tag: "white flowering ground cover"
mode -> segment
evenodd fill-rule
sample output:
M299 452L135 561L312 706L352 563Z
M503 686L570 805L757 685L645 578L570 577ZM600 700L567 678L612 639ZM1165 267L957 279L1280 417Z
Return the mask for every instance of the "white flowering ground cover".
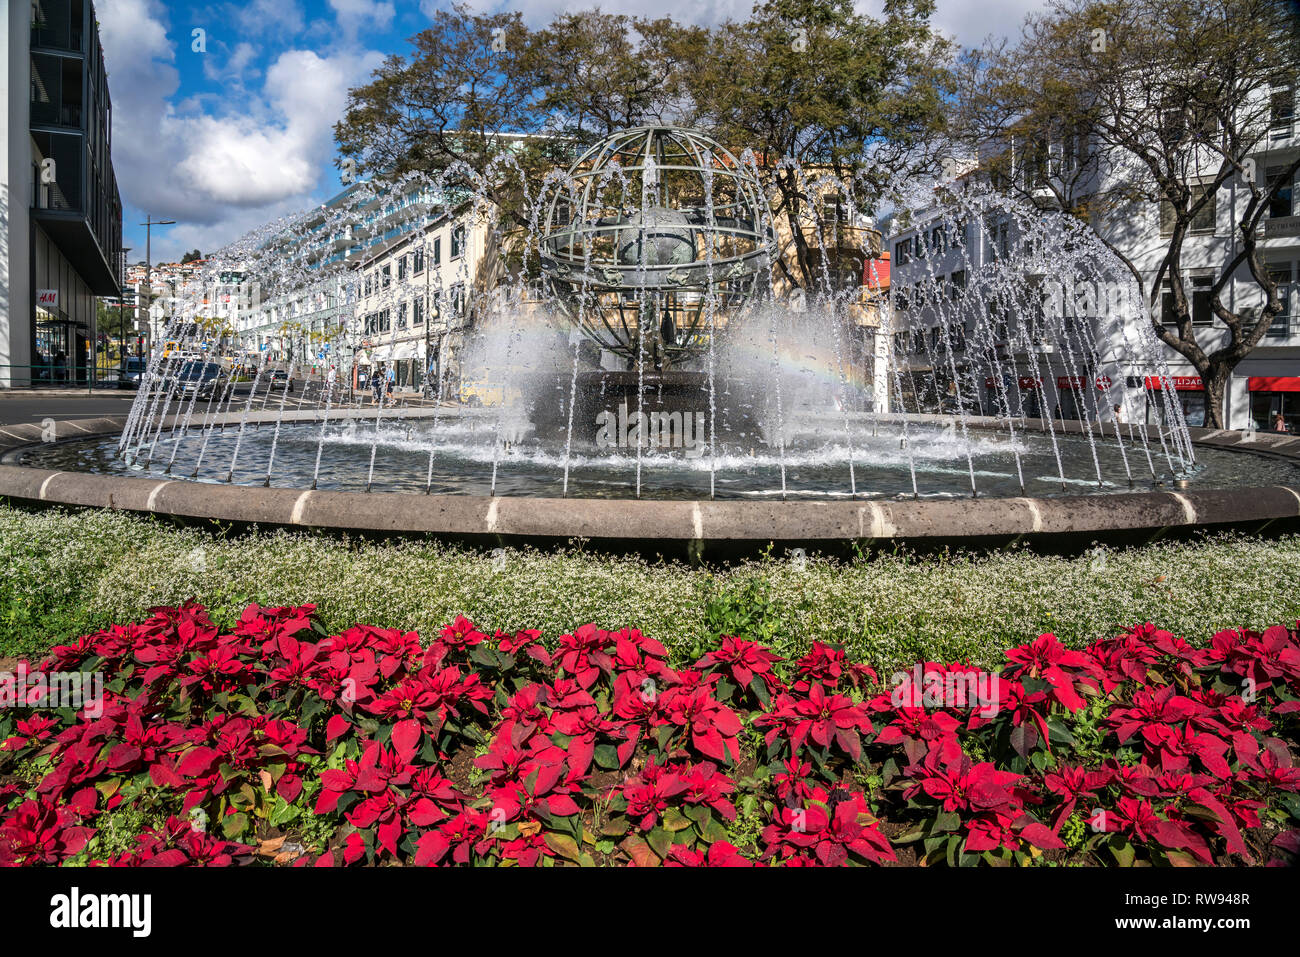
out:
M486 629L540 628L549 640L588 621L607 628L637 627L683 659L711 645L718 634L737 634L761 641L785 657L804 653L814 638L841 642L852 657L882 668L928 659L990 665L1028 636L1050 631L1076 648L1146 620L1200 643L1221 628L1294 623L1300 616L1300 536L1265 539L1226 536L1124 549L1093 549L1078 557L1040 556L1021 548L976 555L918 556L887 554L853 560L762 558L727 566L702 566L587 553L577 546L561 552L471 549L430 542L372 542L299 532L259 531L235 535L110 512L31 511L0 506L0 657L40 653L54 643L118 622L142 619L149 608L195 599L209 608L214 620L234 620L249 601L272 606L314 603L328 627L338 631L355 622L380 621L430 635L461 612Z

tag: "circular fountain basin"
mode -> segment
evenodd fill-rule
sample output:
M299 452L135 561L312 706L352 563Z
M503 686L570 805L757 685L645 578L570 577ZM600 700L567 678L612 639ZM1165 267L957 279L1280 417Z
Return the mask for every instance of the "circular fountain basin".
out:
M460 414L425 409L387 420L376 442L373 411L335 412L322 434L317 411L285 412L277 436L274 414L250 413L240 438L239 416L210 431L199 476L191 479L203 437L195 431L175 442L168 419L154 448L147 444L129 461L116 454L121 416L0 429L0 495L17 501L116 508L196 519L393 533L428 533L460 540L563 542L578 539L664 551L758 547L769 542L832 548L853 541L1003 542L1020 538L1067 541L1160 535L1175 529L1300 525L1300 438L1191 429L1198 462L1188 470L1156 443L1123 445L1072 422L1047 423L971 418L965 435L947 417L907 416L905 441L902 417L856 418L847 443L828 436L799 437L781 454L754 442L754 455L734 449L713 463L705 452L691 459L682 451L641 453L642 497L635 496L636 449L571 448L566 498L563 444L522 434L504 450L455 441ZM314 467L322 435L328 454L319 473ZM429 479L429 430L439 435ZM272 443L275 451L271 482L265 480ZM240 448L233 471L228 468L236 440ZM850 456L856 490L848 488ZM979 495L970 494L973 470ZM712 466L715 494L708 498Z

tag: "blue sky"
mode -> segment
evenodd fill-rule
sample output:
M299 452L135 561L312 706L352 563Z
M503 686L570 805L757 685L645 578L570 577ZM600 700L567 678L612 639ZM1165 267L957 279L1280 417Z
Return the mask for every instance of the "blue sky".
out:
M408 52L407 39L425 27L434 8L450 6L451 0L245 0L238 2L139 0L96 0L113 104L113 156L124 205L124 239L132 260L144 257L144 213L178 224L154 229L154 261L172 260L196 246L206 253L273 219L319 203L339 190L332 131L345 106L347 89L362 84L387 54ZM977 43L988 31L1014 31L1026 11L1041 7L1039 0L939 0L935 26L966 44ZM601 9L702 23L745 16L751 0L624 0L599 4ZM518 9L532 25L543 26L557 11L595 6L580 0L471 0L477 9ZM864 10L877 13L883 0L860 0Z

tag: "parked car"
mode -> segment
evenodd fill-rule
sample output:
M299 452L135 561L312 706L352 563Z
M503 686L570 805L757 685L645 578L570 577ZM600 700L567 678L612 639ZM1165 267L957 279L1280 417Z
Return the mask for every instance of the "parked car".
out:
M142 356L127 356L122 360L119 371L118 382L118 388L131 388L138 389L147 366L147 359Z
M293 383L286 370L271 370L267 375L267 390L281 390L289 393L293 393Z
M176 375L177 393L180 398L187 399L193 396L197 399L213 398L224 386L225 376L221 366L214 362L189 361L182 364Z

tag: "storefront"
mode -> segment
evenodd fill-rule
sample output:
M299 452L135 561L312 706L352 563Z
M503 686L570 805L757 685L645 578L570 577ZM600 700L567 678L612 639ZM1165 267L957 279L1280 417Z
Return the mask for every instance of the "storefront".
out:
M1199 376L1173 376L1166 379L1180 406L1187 425L1193 427L1203 427L1206 419L1206 402L1203 381ZM1161 376L1147 376L1143 380L1146 407L1145 420L1147 424L1164 424L1169 397L1164 388Z
M1099 415L1104 419L1110 419L1104 395L1111 387L1111 379L1106 376L1098 376L1093 382L1096 393L1092 398L1084 394L1089 382L1086 376L1058 376L1056 381L1058 405L1055 414L1062 419L1083 421L1096 419Z
M1041 379L1030 376L1022 376L1014 377L1008 373L1003 375L1003 381L1001 386L995 377L991 376L984 378L985 390L983 414L993 416L1004 417L1009 414L1017 417L1038 418L1041 414Z
M1287 431L1292 434L1300 434L1300 377L1249 377L1250 411L1256 429L1263 431L1276 431L1277 416L1281 415Z

